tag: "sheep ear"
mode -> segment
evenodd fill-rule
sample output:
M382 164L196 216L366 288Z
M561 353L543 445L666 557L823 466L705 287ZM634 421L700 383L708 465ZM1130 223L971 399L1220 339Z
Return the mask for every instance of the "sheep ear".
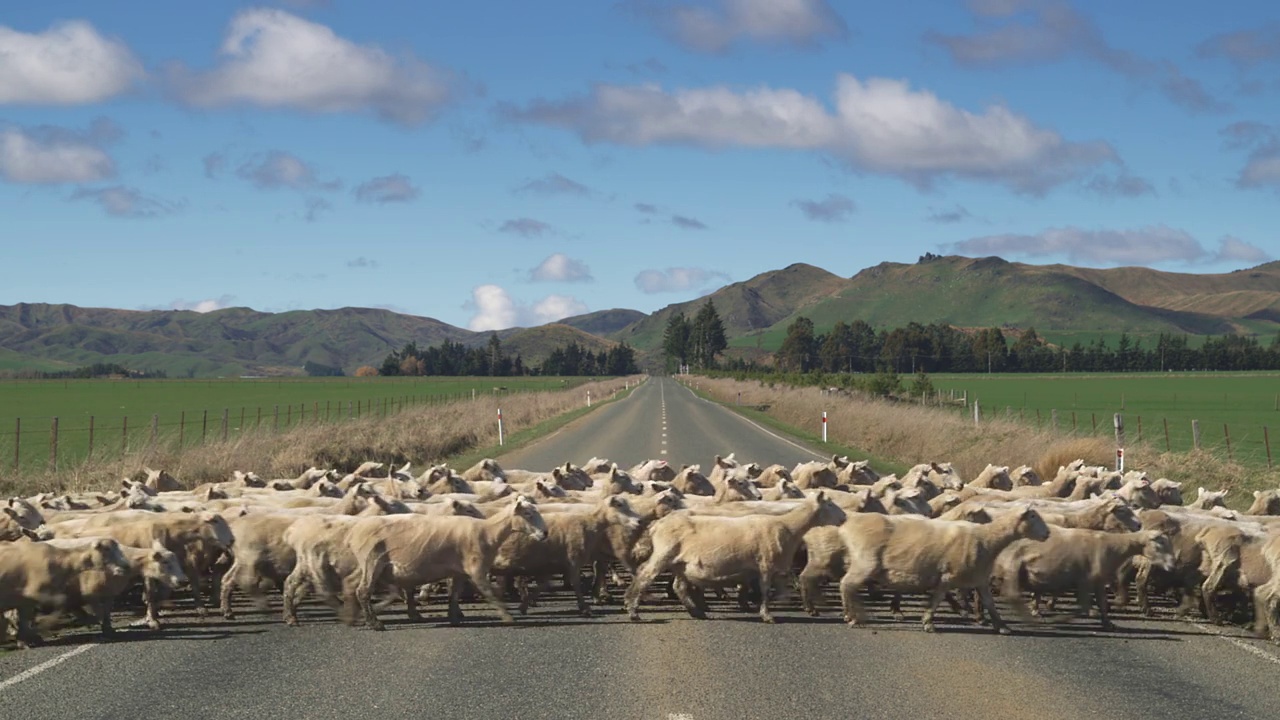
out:
M551 476L556 479L559 479L564 476L559 467L555 467L551 472Z

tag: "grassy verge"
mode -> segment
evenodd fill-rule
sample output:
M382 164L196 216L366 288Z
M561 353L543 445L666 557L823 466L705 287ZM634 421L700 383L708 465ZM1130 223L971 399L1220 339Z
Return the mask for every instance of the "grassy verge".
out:
M739 405L734 402L727 402L698 388L690 386L690 390L699 397L719 405L765 427L828 453L848 457L854 461L868 460L882 474L892 473L903 474L910 469L911 465L900 461L877 456L855 447L837 442L823 442L820 435L783 421L756 407Z

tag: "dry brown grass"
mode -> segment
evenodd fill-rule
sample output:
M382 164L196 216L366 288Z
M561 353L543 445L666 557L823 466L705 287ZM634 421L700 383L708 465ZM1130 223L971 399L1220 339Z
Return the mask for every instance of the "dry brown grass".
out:
M582 406L588 389L594 398L607 398L635 377L582 384L570 390L513 394L498 401L493 398L411 408L387 418L370 417L300 426L278 433L250 433L230 440L179 449L174 439L158 442L156 447L132 452L121 458L92 461L64 471L0 477L0 493L6 495L56 491L99 490L118 486L121 477L135 475L143 465L165 469L189 486L228 479L233 470L253 471L266 478L295 477L312 465L348 471L368 460L399 464L411 461L419 467L449 459L464 452L497 444L496 410L500 403L507 436Z
M1008 466L1031 465L1043 476L1053 477L1059 466L1081 457L1091 464L1115 466L1115 445L1111 439L1100 436L1070 436L1030 426L1013 419L987 418L979 426L956 410L935 408L856 395L824 395L820 388L771 387L756 381L698 378L699 389L731 405L740 393L743 406L767 406L766 414L793 427L817 429L822 411L828 412L828 433L832 442L860 450L873 457L909 466L923 462L953 462L963 478L973 478L989 463ZM1243 467L1207 452L1191 453L1166 453L1144 444L1126 448L1126 468L1142 468L1155 477L1164 477L1210 488L1228 487L1246 490L1280 486L1280 473ZM1238 493L1238 501L1247 505L1245 493Z

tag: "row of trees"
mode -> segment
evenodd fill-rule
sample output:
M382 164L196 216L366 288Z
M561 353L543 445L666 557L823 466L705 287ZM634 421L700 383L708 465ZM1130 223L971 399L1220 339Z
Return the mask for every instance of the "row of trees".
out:
M437 346L419 348L416 343L408 343L400 350L389 353L376 373L386 376L510 376L539 375L562 376L610 375L625 375L639 372L633 349L624 343L595 353L573 341L566 346L555 348L539 366L528 366L519 352L513 356L506 353L495 332L484 347L469 348L459 343L446 340Z
M727 340L723 323L712 301L708 300L691 320L682 311L674 314L670 317L664 330L662 345L667 372L676 372L681 365L689 365L698 369L708 369L716 366L715 358L727 348Z
M81 379L104 378L151 379L162 379L167 378L167 373L162 370L134 370L115 363L96 363L69 370L56 371L22 370L6 373L5 376L21 379Z
M810 318L800 317L788 327L787 335L776 356L776 368L785 372L874 372L880 370L899 372L1098 372L1188 370L1280 370L1280 334L1266 346L1253 337L1230 335L1206 338L1200 347L1192 347L1186 335L1161 334L1155 342L1144 347L1143 341L1122 333L1113 348L1101 337L1085 345L1078 341L1069 347L1049 345L1032 327L1025 330L1011 344L999 327L966 332L948 325L910 323L907 327L877 331L864 321L837 322L830 332L818 335Z

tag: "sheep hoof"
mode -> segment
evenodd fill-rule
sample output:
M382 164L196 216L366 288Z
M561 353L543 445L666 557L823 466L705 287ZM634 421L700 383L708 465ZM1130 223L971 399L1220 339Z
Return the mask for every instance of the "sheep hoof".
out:
M816 609L811 608L806 610L806 614L812 617L820 617L821 613Z
M208 615L208 609L203 606L196 606L196 615L201 618L206 618Z
M641 618L638 612L632 610L629 614L629 620L632 622L640 622Z
M298 627L299 623L298 619L294 617L284 619L285 624L290 627Z
M407 618L409 622L419 623L424 621L423 616L419 613L416 612L412 613L408 613Z
M1116 629L1115 623L1109 621L1107 622L1101 623L1101 629L1104 631L1112 631Z
M770 615L761 615L762 622L769 624L776 624L776 620L774 616Z
M157 631L161 629L161 625L159 621L154 619L150 620L145 623L149 629Z
M505 625L515 625L515 619L508 613L503 613L500 617L501 623Z
M229 609L222 612L222 614L225 620L235 620L235 612Z
M376 631L385 631L385 625L380 621L376 620L368 623L367 624L370 629Z
M924 632L928 633L932 633L936 632L935 625L931 622L927 622L923 624L923 628Z
M892 615L892 619L896 622L903 622L905 619L905 614L901 612L894 612Z
M584 606L579 609L579 613L581 617L587 618L591 618L593 615L591 608Z
M1014 634L1011 628L1002 624L1001 626L997 627L996 630L998 634L1008 636Z

